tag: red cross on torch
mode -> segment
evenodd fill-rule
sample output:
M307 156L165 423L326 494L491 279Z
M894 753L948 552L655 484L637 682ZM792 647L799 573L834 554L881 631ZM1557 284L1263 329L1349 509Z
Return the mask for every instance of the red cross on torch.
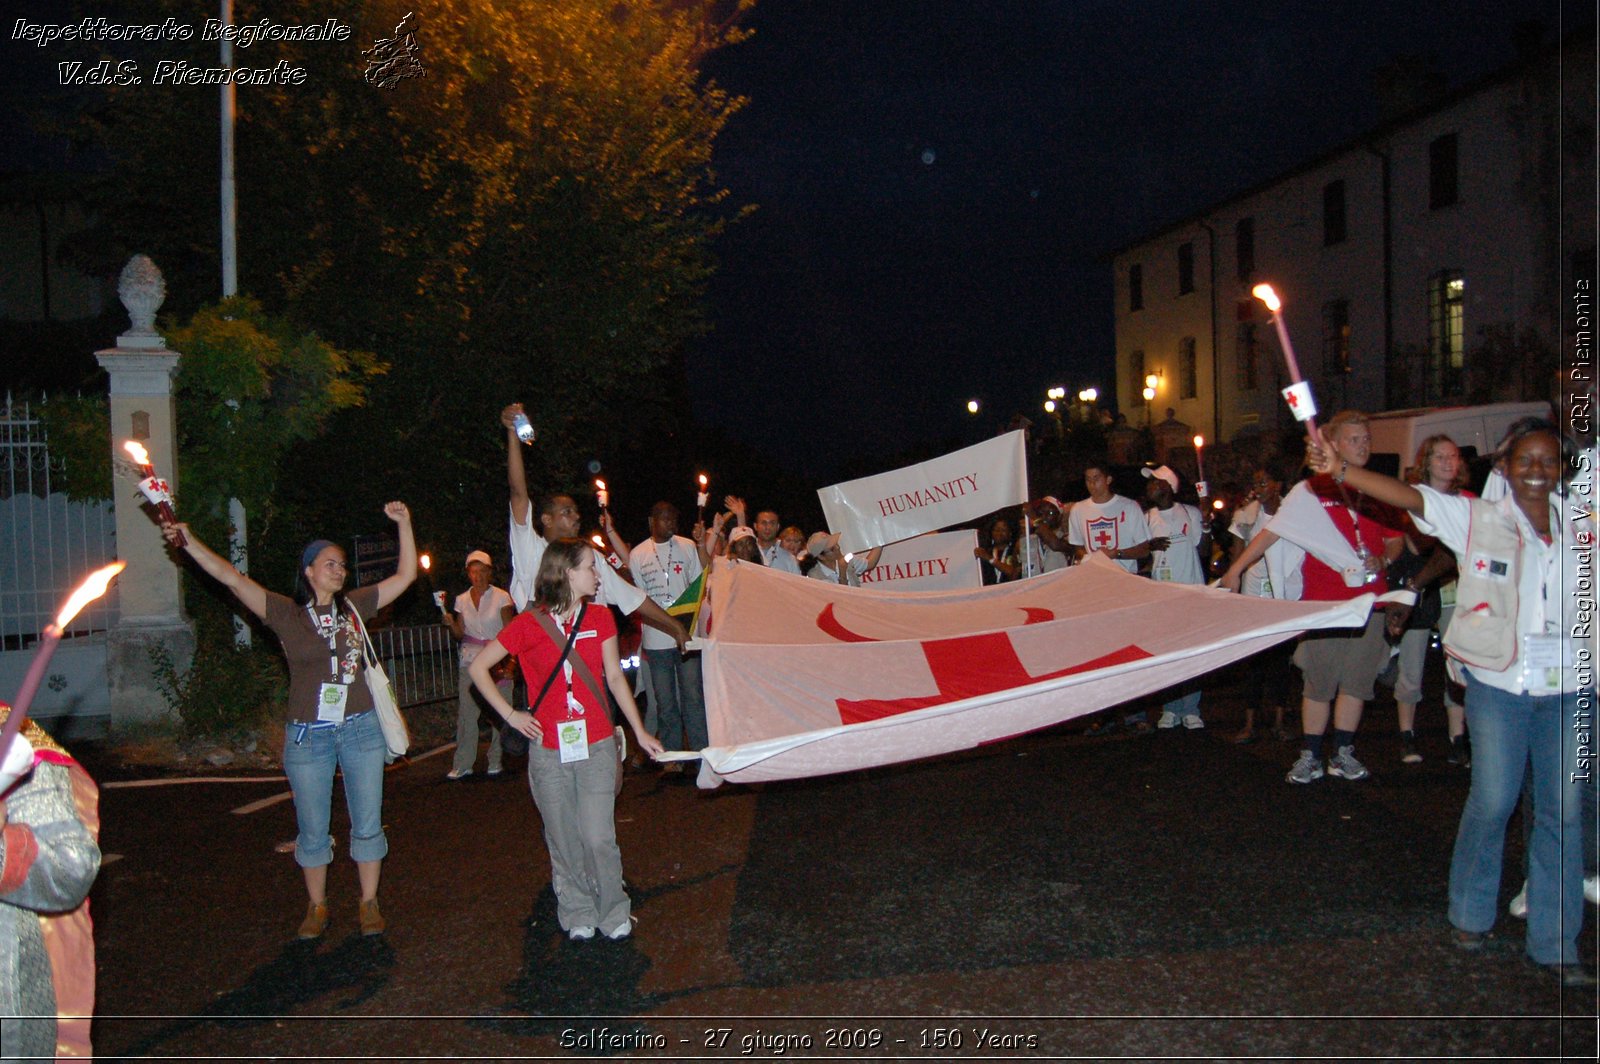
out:
M1271 285L1266 283L1254 285L1252 295L1263 302L1272 314L1272 319L1280 344L1291 384L1298 385L1304 381L1281 313L1282 302ZM1316 430L1316 417L1305 418L1308 434L1314 434ZM1291 393L1286 399L1293 410L1297 405L1296 397Z

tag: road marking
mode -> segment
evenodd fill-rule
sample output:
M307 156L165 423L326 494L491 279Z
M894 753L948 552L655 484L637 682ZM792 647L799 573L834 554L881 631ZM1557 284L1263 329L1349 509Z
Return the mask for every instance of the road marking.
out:
M292 790L240 806L230 811L235 815L246 815L272 806L292 798ZM455 749L456 744L451 742L403 762L397 762L386 767L385 771L391 771L406 764L412 764ZM287 777L276 777L284 781Z

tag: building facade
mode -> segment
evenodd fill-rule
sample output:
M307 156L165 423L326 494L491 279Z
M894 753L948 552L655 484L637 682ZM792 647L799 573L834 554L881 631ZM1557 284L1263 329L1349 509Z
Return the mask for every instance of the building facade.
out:
M1171 407L1180 419L1218 440L1287 427L1293 422L1279 394L1288 378L1270 315L1250 289L1263 280L1277 289L1298 363L1325 414L1350 406L1371 411L1458 402L1554 398L1561 355L1572 342L1562 314L1576 278L1595 279L1595 38L1590 33L1520 62L1409 117L1388 124L1263 185L1167 227L1114 255L1118 405L1135 425L1159 421Z

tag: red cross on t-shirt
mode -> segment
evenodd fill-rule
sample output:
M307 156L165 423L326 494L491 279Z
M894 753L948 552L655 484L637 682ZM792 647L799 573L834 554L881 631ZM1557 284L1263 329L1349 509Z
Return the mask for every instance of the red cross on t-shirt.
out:
M1108 545L1112 541L1109 532L1101 530L1095 538L1097 546L1102 548Z
M1486 563L1481 558L1476 561L1474 566L1477 571L1482 572L1486 567Z

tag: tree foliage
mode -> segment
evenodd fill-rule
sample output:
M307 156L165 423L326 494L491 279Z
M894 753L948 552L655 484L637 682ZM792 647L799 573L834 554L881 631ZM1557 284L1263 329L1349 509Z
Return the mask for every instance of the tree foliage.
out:
M744 0L439 0L415 11L417 57L427 74L384 90L363 80L361 50L393 32L412 5L388 0L330 0L314 12L288 0L237 3L235 21L299 24L336 17L354 27L350 42L261 42L234 51L236 65L269 66L281 59L308 71L301 86L238 87L237 176L241 289L341 347L372 351L391 367L364 405L338 417L326 438L297 448L275 502L296 509L294 526L336 536L387 497L412 501L422 534L460 546L503 534L503 462L496 412L509 400L525 402L542 435L529 457L534 486L574 487L589 460L608 457L679 412L637 397L672 395L682 344L705 328L701 298L714 263L709 243L734 216L710 168L714 139L743 102L701 78L699 64L709 51L737 41ZM217 284L216 89L143 85L111 90L83 127L84 141L117 161L87 192L103 224L77 250L91 268L111 273L135 250L150 254L168 275L169 306L185 314L212 297ZM194 5L177 0L126 0L130 21L199 21ZM140 59L147 78L158 57L216 66L215 46L193 41ZM216 380L215 397L249 380ZM111 14L101 1L88 14Z

